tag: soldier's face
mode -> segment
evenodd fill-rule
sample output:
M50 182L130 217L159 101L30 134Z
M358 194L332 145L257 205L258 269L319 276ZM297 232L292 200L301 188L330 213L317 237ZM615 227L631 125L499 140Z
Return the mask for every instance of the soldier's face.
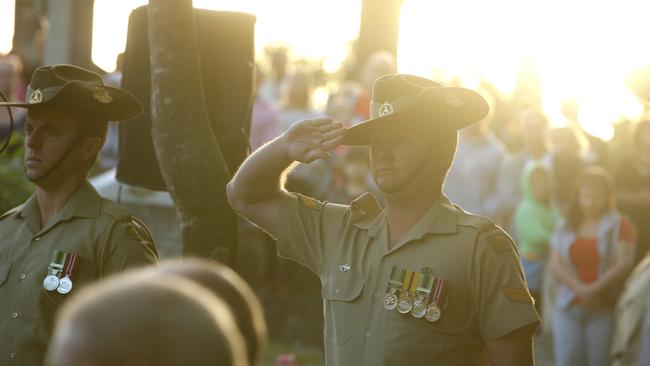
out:
M24 168L26 176L31 182L38 182L47 176L48 179L55 179L69 173L71 169L78 169L81 155L77 150L79 131L78 120L75 116L65 112L50 110L30 110L28 116L25 127L25 145Z
M418 135L408 135L396 133L390 136L379 136L373 139L371 146L371 163L373 178L382 192L389 193L396 193L409 187L409 186L417 176L430 173L428 161L430 160L432 148L432 139L428 136Z

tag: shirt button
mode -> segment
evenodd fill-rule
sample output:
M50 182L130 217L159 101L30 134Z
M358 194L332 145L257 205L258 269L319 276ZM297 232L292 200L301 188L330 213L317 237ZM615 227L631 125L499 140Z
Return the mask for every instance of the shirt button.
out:
M371 334L368 330L365 334L366 337L369 337Z
M341 291L337 288L335 291L335 293L339 293Z
M379 293L381 292L375 292L375 297L378 298L379 298L381 294Z
M41 238L42 237L38 236L34 238L35 241L39 241Z
M11 317L15 319L19 317L19 314L16 312L15 312L11 314Z
M14 354L13 352L9 354L9 358L12 359L16 358L15 357L15 352Z
M20 274L19 278L21 279L19 280L24 280L26 278L26 274L22 273L24 274Z

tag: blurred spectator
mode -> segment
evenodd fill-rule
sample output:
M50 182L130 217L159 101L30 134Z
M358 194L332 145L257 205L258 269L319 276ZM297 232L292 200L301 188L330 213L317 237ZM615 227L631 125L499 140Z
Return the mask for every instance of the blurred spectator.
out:
M258 92L261 97L277 106L280 106L282 97L283 90L285 89L288 79L288 50L283 47L279 47L275 48L271 48L267 50L267 55L270 60L271 71L264 81L260 84Z
M615 316L615 331L613 337L610 355L613 366L637 366L650 364L650 316L650 255L646 255L644 259L638 264L628 279L616 307Z
M140 270L115 277L86 288L64 306L58 318L56 327L46 358L46 365L57 366L174 365L247 365L246 353L242 337L226 304L204 288L188 280L171 276L160 276L156 278L143 277Z
M577 178L580 174L585 166L582 153L584 145L575 129L571 127L563 127L551 130L550 134L553 150L552 165L553 189L555 201L560 210L565 214L568 209L571 194Z
M192 259L190 260L174 260L161 263L159 267L150 269L152 275L168 274L180 276L196 283L208 289L215 295L224 301L234 316L235 321L245 340L248 352L249 365L256 365L260 360L266 343L267 331L262 306L253 291L243 279L230 268L218 263L205 260Z
M348 148L339 159L338 159L332 181L331 187L318 198L335 203L348 204L366 192L371 192L377 197L381 197L372 179L371 173L369 152L367 147L355 147Z
M561 111L565 118L568 126L574 129L577 134L582 135L580 137L587 140L587 150L585 158L589 165L597 165L605 168L609 168L609 152L607 144L599 138L586 132L579 123L579 105L576 100L567 99L561 102Z
M548 252L549 244L559 218L559 213L552 207L551 178L549 170L538 162L532 161L526 166L522 176L523 199L516 208L514 220L520 251L521 260L528 285L531 294L536 301L536 306L539 312L541 310L544 269Z
M258 65L256 68L256 85L252 111L252 116L250 138L251 152L255 150L267 142L277 137L280 133L280 128L279 111L272 103L264 98L259 92L260 85L264 82L265 76Z
M324 115L313 109L311 100L312 96L312 85L310 77L306 72L297 72L290 77L284 93L284 102L280 114L280 126L281 132L285 131L294 123L300 120L317 118Z
M566 220L557 229L552 240L552 261L555 274L558 279L554 333L556 364L560 366L567 365L609 365L609 348L614 327L613 306L621 286L631 267L636 239L633 224L621 215L615 207L613 183L609 174L602 168L587 168L579 179L571 202Z
M0 55L0 90L8 101L25 101L25 96L22 92L22 84L21 79L22 67L22 63L19 57L15 55L8 55L4 56ZM5 137L9 135L10 121L8 109L4 107L0 109L0 145ZM23 108L11 108L14 121L14 131L22 132L27 114L27 110Z
M99 158L100 170L105 170L113 168L117 166L119 152L118 148L119 132L118 125L114 122L109 122L108 127L108 131L105 143L100 153ZM119 53L116 59L116 68L114 72L109 73L104 76L104 80L107 85L111 85L117 87L121 87L122 73L124 62L124 53Z
M340 85L337 91L331 94L328 99L326 110L326 115L334 119L335 120L343 122L348 127L365 120L365 116L360 114L359 113L357 106L362 93L362 88L358 83L351 81L343 81Z
M358 100L356 113L362 117L362 121L370 118L370 102L372 98L372 87L375 81L381 76L396 73L396 60L394 55L387 51L376 51L368 57L368 59L361 72L361 84L363 88L363 92Z
M633 155L627 159L622 160L616 172L616 178L617 198L622 212L627 213L639 229L638 236L638 244L635 262L638 262L647 252L650 247L650 225L648 225L650 214L650 119L637 123L633 137Z
M495 217L499 208L499 198L497 194L497 183L499 170L506 153L504 146L495 136L489 128L494 116L494 99L486 93L481 93L490 106L490 112L483 120L461 131L459 142L455 157L445 182L444 191L451 201L472 213L489 217ZM468 184L479 180L482 184L471 190L467 189Z
M516 233L513 227L512 216L516 207L523 198L521 180L525 165L531 161L540 161L546 168L550 169L552 157L549 152L547 144L548 134L548 121L544 115L538 112L528 112L522 114L522 127L521 131L522 147L522 151L512 155L506 156L500 169L497 186L498 196L498 213L495 218L497 222L503 225L510 234L516 237Z

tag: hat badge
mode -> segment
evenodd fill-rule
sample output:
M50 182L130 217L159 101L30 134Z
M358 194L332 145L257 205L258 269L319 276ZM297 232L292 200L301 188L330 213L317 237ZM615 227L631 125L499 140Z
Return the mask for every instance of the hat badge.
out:
M384 102L379 108L378 113L380 118L394 113L394 109L392 105L388 102Z
M43 95L40 89L36 89L30 94L29 99L29 103L31 104L38 103L42 102L43 96Z
M100 103L106 104L110 103L114 100L113 99L107 90L102 87L103 86L96 85L94 88L93 94L93 98L99 102Z

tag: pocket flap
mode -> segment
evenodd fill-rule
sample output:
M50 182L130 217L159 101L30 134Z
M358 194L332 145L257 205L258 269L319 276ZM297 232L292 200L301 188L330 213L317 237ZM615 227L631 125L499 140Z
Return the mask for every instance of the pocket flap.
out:
M0 263L0 286L4 284L6 281L7 280L11 265L11 263Z
M321 292L323 299L327 300L351 302L360 296L365 284L365 278L357 273L350 271L351 272L337 273L333 273L325 275L325 280Z

